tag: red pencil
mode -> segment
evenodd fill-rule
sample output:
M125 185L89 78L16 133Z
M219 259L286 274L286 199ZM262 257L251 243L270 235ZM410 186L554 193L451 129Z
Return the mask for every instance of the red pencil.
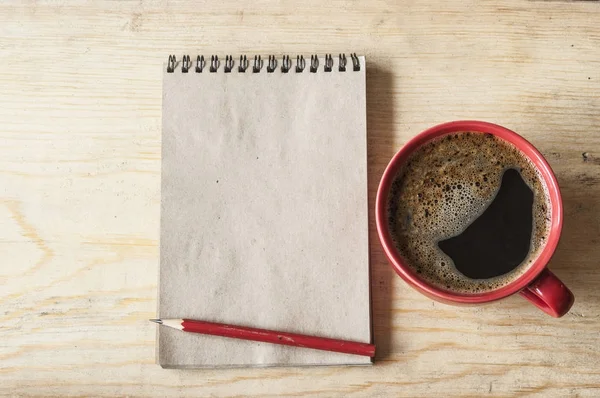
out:
M285 345L315 349L373 357L375 354L375 346L371 344L304 335L277 331L230 325L203 321L184 319L150 319L150 321L166 326L188 332L212 335L249 340Z

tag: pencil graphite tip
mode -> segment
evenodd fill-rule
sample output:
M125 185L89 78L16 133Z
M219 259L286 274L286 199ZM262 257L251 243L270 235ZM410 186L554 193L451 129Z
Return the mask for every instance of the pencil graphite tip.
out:
M149 319L149 321L159 324L162 324L163 323L161 319Z

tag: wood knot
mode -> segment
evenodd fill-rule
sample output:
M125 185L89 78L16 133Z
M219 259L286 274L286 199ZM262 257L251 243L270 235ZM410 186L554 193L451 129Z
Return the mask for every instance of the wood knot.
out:
M598 165L600 165L600 158L597 157L593 154L589 152L583 152L581 156L582 156L582 158L583 162Z

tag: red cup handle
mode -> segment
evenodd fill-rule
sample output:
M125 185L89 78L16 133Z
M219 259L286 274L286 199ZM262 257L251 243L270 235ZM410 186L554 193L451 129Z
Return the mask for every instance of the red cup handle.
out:
M574 297L572 293L552 272L545 268L535 280L529 285L519 292L526 299L546 313L554 317L561 317L566 314L574 303Z

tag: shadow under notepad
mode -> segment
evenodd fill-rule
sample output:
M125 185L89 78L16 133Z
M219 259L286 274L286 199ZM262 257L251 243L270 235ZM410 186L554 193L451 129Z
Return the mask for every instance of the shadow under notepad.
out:
M389 71L372 62L368 65L366 73L367 103L367 137L368 159L369 223L370 260L371 276L372 333L376 347L376 354L375 361L385 359L390 356L392 349L392 317L393 279L397 277L387 260L378 237L374 214L376 193L383 171L392 157L398 149L394 144L394 111L393 74Z

